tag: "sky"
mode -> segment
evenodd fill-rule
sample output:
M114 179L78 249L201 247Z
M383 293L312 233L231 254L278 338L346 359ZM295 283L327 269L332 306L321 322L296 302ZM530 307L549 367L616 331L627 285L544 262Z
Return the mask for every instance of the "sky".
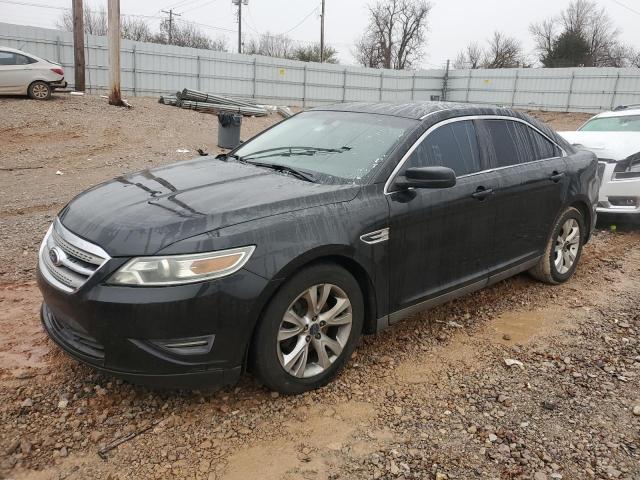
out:
M534 46L528 31L528 25L558 13L569 4L569 0L430 0L433 6L429 20L429 30L425 52L420 67L425 68L441 68L449 58L453 62L459 51L472 41L485 42L496 29L521 40L525 53L534 55ZM320 34L320 0L249 0L248 6L243 6L243 31L250 36L256 36L260 33L285 34L301 43L318 42ZM180 15L179 19L198 23L202 30L214 38L225 37L230 51L237 50L237 7L232 5L232 0L121 0L121 14L143 15L155 27L164 14L161 10L173 9ZM367 5L376 0L326 0L325 31L325 42L337 49L340 64L354 64L353 46L367 25ZM0 0L0 21L4 22L54 28L64 8L71 8L71 0ZM620 39L640 50L640 0L597 0L605 8L615 24L621 31ZM107 0L85 0L85 6L97 7L106 6Z

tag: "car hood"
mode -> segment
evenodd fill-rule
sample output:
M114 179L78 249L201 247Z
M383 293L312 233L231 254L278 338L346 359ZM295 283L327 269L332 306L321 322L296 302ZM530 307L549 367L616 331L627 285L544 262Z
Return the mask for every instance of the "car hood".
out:
M344 202L354 198L360 188L355 185L325 185L311 183L283 173L234 161L217 160L212 157L203 157L194 160L123 176L99 185L77 196L63 209L59 216L64 226L79 236L102 247L113 257L121 256L150 255L178 241L224 227L265 217L326 204Z
M571 144L593 152L600 159L620 161L634 154L640 152L640 132L602 132L580 131L567 131L558 133L567 140Z

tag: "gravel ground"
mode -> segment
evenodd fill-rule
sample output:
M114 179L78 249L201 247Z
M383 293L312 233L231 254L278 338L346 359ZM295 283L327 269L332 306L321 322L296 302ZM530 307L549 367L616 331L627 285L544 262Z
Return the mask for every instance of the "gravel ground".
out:
M215 391L151 391L104 376L66 357L43 334L37 314L40 298L32 278L36 244L53 215L72 195L97 182L121 173L181 158L175 149L208 147L214 152L215 118L155 104L151 99L135 99L134 111L107 108L101 98L59 97L48 105L16 99L0 100L3 113L0 125L2 213L0 299L0 478L59 479L109 478L298 479L610 479L640 480L640 274L640 232L634 230L598 231L585 249L574 280L553 288L522 275L407 320L375 336L364 337L344 372L326 388L295 397L282 397L259 386L246 375L237 387ZM585 116L541 114L558 129L577 127ZM96 452L113 440L151 428L115 448L102 460ZM249 119L246 130L258 131L277 119ZM31 170L5 170L12 167L42 167ZM521 362L509 368L504 359Z

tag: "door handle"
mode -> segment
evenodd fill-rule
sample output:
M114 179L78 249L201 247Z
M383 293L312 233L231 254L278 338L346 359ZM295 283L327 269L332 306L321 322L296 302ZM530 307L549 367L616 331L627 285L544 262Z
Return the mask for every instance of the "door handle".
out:
M552 181L556 183L560 181L565 175L565 173L563 172L554 171L550 177L548 178Z
M481 186L476 189L476 190L471 196L476 199L481 201L488 197L489 196L494 194L494 190L492 189L487 189Z

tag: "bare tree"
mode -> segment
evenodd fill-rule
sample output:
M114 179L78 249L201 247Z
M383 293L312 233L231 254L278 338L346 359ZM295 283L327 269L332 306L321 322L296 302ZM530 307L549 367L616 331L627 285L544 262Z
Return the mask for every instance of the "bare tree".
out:
M512 37L510 37L496 30L490 39L483 63L483 67L491 69L506 68L511 68L518 67L522 61L523 54L520 41Z
M83 16L84 18L84 29L85 33L90 35L105 36L107 33L107 13L105 7L103 5L98 9L85 8ZM73 31L73 20L72 11L69 9L63 12L57 23L58 28L67 31Z
M294 41L289 37L283 34L277 35L273 35L268 32L260 35L257 39L253 38L246 42L243 49L245 54L253 54L284 58L292 58L295 48Z
M164 44L169 44L169 28L171 28L171 44L178 46L205 49L220 51L228 51L225 38L212 39L204 33L194 24L186 21L178 21L174 19L170 26L169 19L163 19L160 24L160 32L153 36L152 42Z
M600 7L594 0L572 0L567 8L558 15L547 19L539 23L535 23L530 26L530 31L533 36L540 59L543 64L549 63L545 59L554 58L558 61L558 55L555 51L557 43L561 36L570 36L574 38L581 38L588 46L588 53L584 61L584 66L615 66L620 64L620 53L626 49L619 40L619 31L613 24L604 7Z
M127 16L121 18L121 36L123 39L127 39L135 41L148 42L152 41L153 37L153 34L149 25L144 20L133 17L125 17Z
M501 32L495 31L492 36L487 42L485 49L476 42L470 43L464 50L459 53L454 63L454 68L467 69L471 69L484 68L488 69L507 68L515 68L521 65L525 66L525 58L521 47L521 43L516 39L508 36Z
M304 46L300 46L294 49L291 58L297 60L307 62L320 62L320 43L313 43L315 44ZM339 63L337 57L337 52L335 48L325 45L323 55L323 63L335 64Z
M476 69L481 68L483 59L485 54L481 46L476 42L472 42L467 46L465 50L461 51L454 62L454 68L459 69Z
M224 38L212 39L202 32L192 23L174 21L172 27L172 44L180 46L199 48L221 51L227 51L226 41ZM166 44L168 43L168 20L163 20L160 25L160 32L154 33L148 23L143 19L132 16L122 15L121 20L121 38L130 40ZM92 35L103 36L107 35L107 13L103 5L100 9L84 9L84 21L85 33ZM71 10L65 10L58 21L58 28L73 32L73 21Z
M369 23L363 35L356 45L355 52L356 59L362 64L369 67L379 68L408 69L423 57L428 27L428 17L432 6L427 0L382 0L369 7Z

